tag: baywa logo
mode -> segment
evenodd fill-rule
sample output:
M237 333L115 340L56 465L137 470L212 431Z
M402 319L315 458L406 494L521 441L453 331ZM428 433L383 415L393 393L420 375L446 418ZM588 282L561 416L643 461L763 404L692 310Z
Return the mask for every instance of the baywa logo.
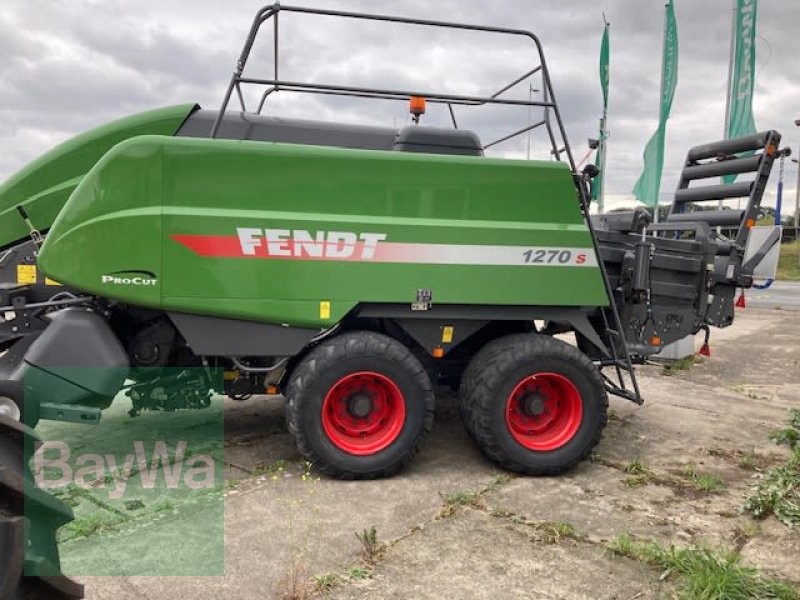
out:
M100 278L103 284L113 285L136 286L153 286L157 285L157 277L153 272L140 270L126 270L104 275Z

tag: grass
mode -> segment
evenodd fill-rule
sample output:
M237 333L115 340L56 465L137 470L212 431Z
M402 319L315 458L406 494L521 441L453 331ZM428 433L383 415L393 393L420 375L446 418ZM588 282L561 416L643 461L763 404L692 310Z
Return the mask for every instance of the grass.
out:
M560 521L552 522L548 521L529 524L539 535L542 540L548 543L555 544L565 539L575 539L579 536L574 526L568 522Z
M347 578L351 580L364 580L369 576L369 572L367 568L360 566L354 566L347 569L346 574Z
M731 600L765 599L796 600L800 598L796 590L782 582L764 578L758 570L741 565L739 553L722 548L714 550L703 546L680 548L673 545L664 546L654 541L639 541L627 534L621 534L605 545L614 554L648 564L662 570L662 579L675 575L678 580L680 599Z
M699 490L708 493L712 493L724 488L724 483L721 478L713 474L698 472L695 465L690 463L685 466L682 471L683 476L690 480L695 487Z
M329 592L331 590L339 583L339 575L333 572L315 576L313 580L314 587L316 592L321 593Z
M693 355L677 360L676 362L662 366L662 374L666 376L673 376L685 371L692 369L696 364L700 364L704 361L701 357Z
M782 244L777 274L777 279L783 281L796 281L800 280L800 265L798 257L800 254L800 239L793 242Z
M273 479L277 479L278 474L283 473L285 469L286 461L284 460L278 460L268 465L261 463L256 466L252 473L253 477L258 477L269 474Z
M486 508L482 498L482 492L478 491L460 491L452 494L442 495L443 505L438 514L438 518L446 518L456 513L460 507L471 507L479 509Z
M645 485L651 482L653 474L650 468L644 463L640 457L635 457L634 459L622 465L621 470L630 475L622 481L624 485L631 488L637 488Z
M76 538L87 537L100 533L111 531L117 528L125 520L115 514L111 514L103 512L96 512L84 518L78 518L70 522L65 526L66 536L62 541L71 540Z
M712 493L724 488L724 483L718 476L711 474L705 473L698 475L694 482L697 488L707 493Z
M751 448L749 452L742 454L739 460L738 465L741 469L748 470L755 470L757 467L757 459L755 449Z
M789 414L789 427L772 432L769 437L772 442L778 445L784 445L793 448L797 447L800 440L800 410L796 409L790 409Z
M761 479L754 487L752 495L747 499L742 509L760 520L773 514L779 521L790 527L800 524L800 443L798 439L800 432L800 411L793 409L790 411L789 428L772 433L770 437L774 443L789 446L791 453L786 463L768 470L762 474Z

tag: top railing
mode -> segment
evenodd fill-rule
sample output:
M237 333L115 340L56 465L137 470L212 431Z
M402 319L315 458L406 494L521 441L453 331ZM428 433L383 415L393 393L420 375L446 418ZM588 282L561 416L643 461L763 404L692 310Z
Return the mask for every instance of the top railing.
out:
M242 112L248 112L242 88L243 84L266 86L254 114L261 114L268 98L276 92L286 91L299 93L407 101L414 97L424 97L430 103L447 105L454 127L458 127L453 106L472 107L490 105L523 106L544 108L544 118L485 144L484 149L503 143L540 127L545 127L551 146L551 155L559 161L565 155L574 173L575 165L553 89L540 41L533 33L524 30L430 20L282 5L277 3L259 10L252 24L212 129L211 138L216 137L234 92L236 92ZM430 90L413 90L361 87L313 82L284 80L280 78L280 52L279 17L280 13L294 13L393 23L467 31L501 34L529 39L534 46L535 60L533 67L489 96L480 96L442 93ZM244 72L258 36L264 25L272 20L274 39L273 78L245 77ZM537 75L541 77L542 100L506 98L502 96L521 83Z

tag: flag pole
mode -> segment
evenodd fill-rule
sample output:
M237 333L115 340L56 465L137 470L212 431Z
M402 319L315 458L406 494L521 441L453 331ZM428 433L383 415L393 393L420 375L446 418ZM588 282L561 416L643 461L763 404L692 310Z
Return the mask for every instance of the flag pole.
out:
M665 51L667 46L668 24L668 14L669 2L665 6L664 28L662 48L662 70L661 77L660 94L659 98L661 107L659 117L660 124L663 121L663 114L660 113L663 111L663 102L666 71L666 56ZM653 222L658 225L659 222L659 213L660 199L658 193L655 199L655 203L653 213Z
M607 126L607 101L604 107L603 116L601 120L600 135L600 139L599 143L601 155L601 164L599 165L602 175L600 182L600 189L598 195L599 200L598 204L599 210L599 214L603 214L605 210L606 167L607 157L607 139L608 135ZM605 29L604 35L607 35L609 25L604 12L602 13Z
M732 7L731 30L729 57L729 63L727 84L726 93L726 109L723 135L723 139L728 139L729 135L729 126L731 105L732 83L735 58L736 38L736 17L737 13L736 4L736 0L732 0Z
M735 56L736 48L737 0L732 0L731 34L730 39L729 61L728 76L726 92L726 108L724 126L723 139L729 139L729 129L732 91ZM723 200L718 200L718 210L723 210ZM720 179L720 184L725 184L725 179L723 175ZM721 233L721 227L717 226L717 234Z

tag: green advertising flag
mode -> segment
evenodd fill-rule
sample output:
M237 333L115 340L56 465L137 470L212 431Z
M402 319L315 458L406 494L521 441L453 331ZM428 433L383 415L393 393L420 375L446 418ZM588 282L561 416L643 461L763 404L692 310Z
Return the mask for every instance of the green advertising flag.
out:
M729 101L728 121L726 125L726 135L728 139L756 133L752 104L755 79L755 67L756 49L755 45L757 0L737 0L734 52ZM736 175L729 175L724 178L725 183L729 183L735 180Z
M604 209L604 199L601 191L604 184L604 166L605 142L606 132L604 131L607 115L609 94L610 64L609 24L606 23L601 44L599 67L600 82L603 95L603 116L601 129L599 138L600 142L596 155L595 165L600 169L600 173L595 179L592 188L592 196L593 200L597 201L599 210L602 213Z
M661 95L659 121L658 128L648 143L643 154L644 160L644 169L633 190L635 197L647 206L656 207L658 203L661 179L663 169L666 126L670 113L678 78L678 36L677 27L672 0L670 0L666 8L666 15L662 70Z
M609 32L609 24L606 23L602 40L601 45L599 69L601 86L604 100L603 107L605 116L608 107L609 91L610 69L610 55Z

